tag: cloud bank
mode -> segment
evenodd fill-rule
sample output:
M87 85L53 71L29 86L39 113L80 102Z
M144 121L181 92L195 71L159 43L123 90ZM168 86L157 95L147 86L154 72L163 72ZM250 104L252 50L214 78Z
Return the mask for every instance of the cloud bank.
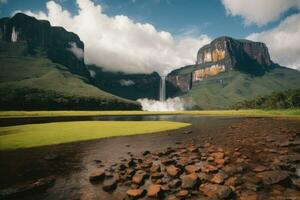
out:
M39 19L49 20L52 26L62 26L67 30L77 33L85 45L84 59L87 64L93 64L102 67L109 71L118 71L130 73L149 73L156 71L163 75L174 69L189 64L194 64L197 50L212 40L206 35L201 35L197 37L184 35L176 38L166 31L159 31L152 25L148 23L138 23L126 16L120 15L110 17L103 13L101 5L97 5L90 0L76 0L78 7L78 14L72 15L69 11L64 9L57 2L51 1L47 2L47 12L39 12L25 11L23 12Z
M283 13L292 8L300 10L300 0L221 0L224 6L228 15L236 16L240 16L244 18L245 25L257 24L255 25L261 26L273 21L277 20L281 17Z
M290 16L285 19L276 27L270 30L259 33L254 33L248 36L247 39L264 42L269 48L272 60L280 64L281 65L290 67L296 69L300 70L300 14L297 14Z

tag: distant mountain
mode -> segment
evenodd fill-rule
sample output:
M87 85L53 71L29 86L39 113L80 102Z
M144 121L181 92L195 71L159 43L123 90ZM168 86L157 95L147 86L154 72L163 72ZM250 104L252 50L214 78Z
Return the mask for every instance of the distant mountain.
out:
M98 88L92 84L92 79L81 54L84 50L84 44L76 34L67 31L61 27L52 27L48 21L39 20L20 13L10 18L4 18L0 19L0 71L0 109L3 110L33 110L49 109L54 110L70 109L107 110L117 110L140 109L140 105L136 102L132 101L113 95Z
M180 97L194 101L194 108L207 109L227 108L238 102L261 95L266 95L276 91L283 91L289 89L296 89L300 88L300 72L295 70L279 66L278 64L273 63L269 55L266 45L263 43L246 40L238 40L228 37L221 37L214 40L209 44L199 49L197 56L197 60L195 65L189 65L173 71L167 77L167 82L172 86L177 88L177 91L169 95Z

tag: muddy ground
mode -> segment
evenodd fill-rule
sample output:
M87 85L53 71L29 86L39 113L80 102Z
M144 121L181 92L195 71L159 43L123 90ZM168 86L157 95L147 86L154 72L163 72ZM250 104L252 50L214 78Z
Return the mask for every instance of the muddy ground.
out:
M0 152L0 199L93 199L108 200L131 199L254 199L300 199L300 173L300 120L273 118L258 118L186 117L181 116L161 119L188 122L193 124L189 127L173 131L169 131L153 134L103 139L91 141L5 152Z

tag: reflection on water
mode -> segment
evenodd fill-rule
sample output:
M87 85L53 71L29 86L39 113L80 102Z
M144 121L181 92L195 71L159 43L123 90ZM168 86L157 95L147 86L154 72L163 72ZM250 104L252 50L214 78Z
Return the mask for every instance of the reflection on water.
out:
M118 115L120 116L72 116L50 117L36 117L14 118L0 118L0 127L7 126L18 125L29 124L44 123L55 122L78 121L177 121L191 123L193 124L206 121L210 119L211 118L217 118L215 117L202 116L188 115L140 115L124 116ZM229 117L217 117L220 119L229 119Z

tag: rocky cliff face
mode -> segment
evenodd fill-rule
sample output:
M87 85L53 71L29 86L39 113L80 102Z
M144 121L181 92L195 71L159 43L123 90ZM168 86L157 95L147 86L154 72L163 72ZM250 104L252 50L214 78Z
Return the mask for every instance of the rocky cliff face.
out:
M80 48L83 53L84 48L84 44L76 34L67 31L61 27L52 27L48 21L38 20L34 18L21 13L18 13L11 18L4 18L0 19L0 40L7 42L22 43L26 45L26 50L24 54L34 55L37 54L46 54L47 57L54 62L61 64L67 67L71 72L85 77L89 77L89 73L85 66L83 57L75 54L70 50L73 48Z
M266 45L263 43L246 40L238 40L228 37L221 37L212 41L211 43L200 48L197 54L197 59L195 65L187 66L177 70L175 70L168 75L167 80L169 82L183 91L187 91L192 88L193 84L197 84L207 77L214 76L222 72L233 70L238 70L246 73L250 73L254 75L259 75L263 74L270 69L274 68L276 66L271 60Z

